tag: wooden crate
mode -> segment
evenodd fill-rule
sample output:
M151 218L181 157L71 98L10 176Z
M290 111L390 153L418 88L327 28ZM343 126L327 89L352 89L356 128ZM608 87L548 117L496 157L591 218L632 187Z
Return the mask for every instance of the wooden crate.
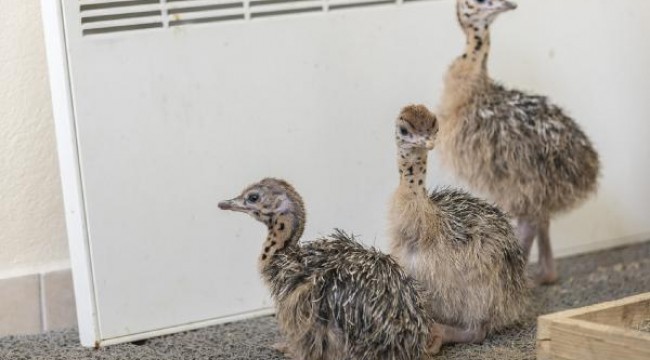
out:
M608 302L582 308L565 311L538 317L537 344L537 360L650 360L650 332L639 331L639 326L650 318L650 292L614 301Z

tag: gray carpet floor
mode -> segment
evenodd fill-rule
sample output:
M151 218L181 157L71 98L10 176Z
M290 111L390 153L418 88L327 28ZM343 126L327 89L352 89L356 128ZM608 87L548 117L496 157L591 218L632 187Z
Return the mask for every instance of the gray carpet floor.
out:
M474 359L495 360L535 360L535 319L537 315L555 312L560 310L584 306L650 291L650 242L643 244L559 260L559 271L562 277L557 285L534 289L534 307L531 311L528 320L521 326L489 337L483 345L459 345L445 347L437 359L446 360ZM0 339L0 359L22 360L27 359L103 359L107 360L128 359L202 359L284 359L268 346L280 339L274 317L265 317L147 340L138 344L122 344L96 350L78 347L78 336L75 330L53 332L32 336L11 336Z

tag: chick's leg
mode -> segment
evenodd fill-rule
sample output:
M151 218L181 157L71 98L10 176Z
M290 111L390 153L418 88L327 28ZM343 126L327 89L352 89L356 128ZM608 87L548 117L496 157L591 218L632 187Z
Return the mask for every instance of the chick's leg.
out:
M293 354L288 343L284 342L279 342L272 345L271 348L283 354L286 358L296 360L302 360L297 358L293 355Z
M547 217L541 221L538 230L538 239L539 261L540 270L537 279L538 284L545 285L553 284L557 281L558 277L555 266L550 238L550 219Z
M487 335L487 326L482 326L476 329L463 329L446 325L439 324L440 328L442 332L442 343L445 344L457 343L480 344L484 341Z
M517 221L517 236L520 242L526 261L528 262L532 245L537 234L538 230L538 226L533 222L527 219L519 218Z
M427 353L430 357L439 353L444 340L444 331L445 333L444 325L434 324L430 330L430 336L429 340L427 344Z

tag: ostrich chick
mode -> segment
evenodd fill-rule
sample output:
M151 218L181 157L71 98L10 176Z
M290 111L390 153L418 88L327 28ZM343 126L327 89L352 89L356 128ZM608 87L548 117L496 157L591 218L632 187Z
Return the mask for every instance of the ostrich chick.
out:
M586 135L575 122L544 97L507 89L490 79L487 68L490 40L489 26L500 13L517 8L515 4L504 0L457 0L458 20L467 37L467 46L464 54L454 61L447 74L439 113L441 117L438 150L443 161L474 190L484 194L518 220L518 235L527 260L534 238L538 238L540 272L536 280L541 284L554 283L557 278L549 235L550 216L575 207L595 191L600 166L598 156Z
M425 187L428 151L432 149L438 128L436 116L423 105L412 105L403 109L396 123L396 135L400 183L393 197L390 212L392 251L406 271L420 281L431 295L430 312L439 323L462 329L467 342L481 342L488 333L505 327L518 321L526 311L529 298L529 287L525 273L525 258L508 219L498 208L459 190L445 189L434 190L429 196Z
M428 359L439 351L444 330L432 321L427 312L426 299L415 280L405 274L399 265L389 256L364 247L340 230L329 237L299 245L305 223L305 210L300 195L285 181L269 178L246 188L239 197L218 203L221 209L247 213L268 227L268 235L259 259L259 269L266 284L270 289L276 306L278 323L288 343L277 345L278 349L298 359L341 360L411 360Z

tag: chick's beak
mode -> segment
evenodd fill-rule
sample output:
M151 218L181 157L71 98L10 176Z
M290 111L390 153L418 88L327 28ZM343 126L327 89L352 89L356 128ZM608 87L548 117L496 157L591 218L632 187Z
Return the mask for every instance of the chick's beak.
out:
M218 203L218 207L222 210L232 210L233 208L233 204L232 200L226 200Z
M432 139L427 139L425 143L426 149L429 150L433 150L435 146L435 141Z
M245 209L242 203L239 198L236 198L228 200L222 201L218 203L218 207L223 210L239 211L243 211Z
M503 11L507 11L516 9L518 6L517 4L511 1L507 1L507 0L503 2Z

